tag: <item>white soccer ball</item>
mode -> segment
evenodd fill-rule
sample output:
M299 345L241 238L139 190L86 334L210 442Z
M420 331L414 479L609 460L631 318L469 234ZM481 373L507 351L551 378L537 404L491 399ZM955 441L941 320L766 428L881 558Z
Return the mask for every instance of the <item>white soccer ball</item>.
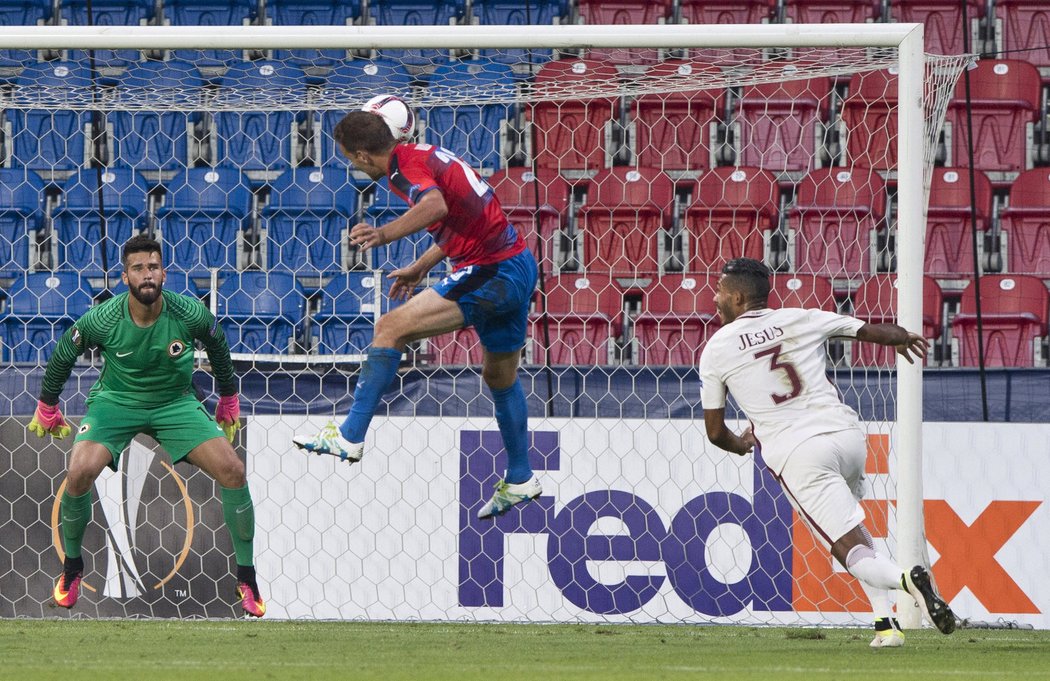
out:
M395 139L399 142L406 142L410 140L415 128L415 116L411 108L399 97L392 95L379 95L372 98L361 107L361 111L367 111L378 115L383 118Z

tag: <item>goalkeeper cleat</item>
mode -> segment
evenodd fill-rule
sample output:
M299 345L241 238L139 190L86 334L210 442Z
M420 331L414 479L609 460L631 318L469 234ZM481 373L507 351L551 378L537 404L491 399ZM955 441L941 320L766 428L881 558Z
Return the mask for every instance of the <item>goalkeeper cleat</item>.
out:
M79 590L82 579L82 573L79 571L71 573L65 570L56 583L53 594L55 604L68 609L73 607L77 602L79 595Z
M245 614L252 617L260 618L264 616L266 611L266 607L264 602L259 593L257 585L253 582L243 581L239 581L237 587L237 596L240 600L241 607Z
M312 436L297 435L292 438L296 447L309 453L324 454L338 457L342 461L348 461L354 464L362 459L364 443L351 443L343 437L334 423L330 422L316 435Z
M514 505L537 498L542 494L542 485L534 474L527 482L516 484L511 484L501 480L495 487L496 491L492 497L482 508L478 514L478 519L491 519L503 514Z
M873 648L903 647L905 643L905 637L899 626L898 621L894 618L879 618L875 624L875 638L870 642L869 646Z
M902 586L915 600L927 620L933 624L943 634L952 634L957 626L955 616L949 606L935 591L928 571L922 565L917 565L903 575L902 580Z

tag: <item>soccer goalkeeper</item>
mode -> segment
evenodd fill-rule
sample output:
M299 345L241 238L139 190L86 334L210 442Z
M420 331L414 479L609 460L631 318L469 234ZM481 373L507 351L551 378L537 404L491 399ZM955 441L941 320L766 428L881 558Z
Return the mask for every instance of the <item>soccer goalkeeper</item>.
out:
M35 435L63 439L72 430L58 407L59 396L77 358L92 346L100 348L105 365L87 400L87 410L75 438L60 506L61 530L65 555L64 569L54 588L55 604L69 609L77 602L84 566L80 543L91 515L93 482L106 465L116 470L119 457L136 435L144 432L157 440L175 462L185 459L202 469L219 483L225 521L231 533L237 564L237 595L244 613L261 618L266 610L258 589L253 559L254 508L245 477L245 468L231 444L239 427L239 404L233 368L225 335L212 314L198 299L163 290L165 276L159 243L145 235L132 237L122 248L123 280L130 290L90 309L60 338L47 365L37 409L28 427ZM192 385L194 342L199 340L205 348L221 393L214 421L197 398Z

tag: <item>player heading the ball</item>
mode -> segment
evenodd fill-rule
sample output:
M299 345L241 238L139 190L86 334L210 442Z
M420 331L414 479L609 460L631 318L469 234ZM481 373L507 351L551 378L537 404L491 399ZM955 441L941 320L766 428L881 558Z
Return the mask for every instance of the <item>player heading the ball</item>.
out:
M876 633L871 647L900 647L905 641L891 609L890 590L902 589L912 595L928 621L944 634L953 633L957 620L947 603L937 594L927 569L919 564L906 572L875 549L861 508L867 442L856 413L841 401L835 388L826 378L825 341L838 336L892 346L909 362L924 357L929 342L895 324L871 324L855 318L821 310L796 308L770 309L767 302L770 290L770 271L761 261L740 257L725 263L714 300L723 325L709 340L700 359L701 396L708 439L716 446L742 456L756 448L811 532L849 573L859 580L873 607ZM738 436L729 430L725 420L727 390L753 425Z
M350 230L350 241L364 250L386 244L424 229L431 233L435 243L411 265L391 272L390 297L408 301L378 318L369 352L361 367L349 414L338 428L331 422L317 435L294 437L295 446L308 452L334 455L351 462L362 460L365 436L381 397L395 377L405 347L409 342L473 326L483 346L482 378L492 393L496 419L508 456L508 467L493 496L478 512L480 519L499 516L516 504L540 496L543 487L529 465L527 453L527 402L517 372L526 332L529 303L537 282L537 263L515 228L509 222L491 188L464 161L442 148L424 144L399 144L383 118L370 112L358 111L347 114L334 128L334 137L351 163L375 181L387 176L391 190L409 203L410 210L382 227L359 223ZM421 293L413 293L428 272L447 256L451 260L453 272Z

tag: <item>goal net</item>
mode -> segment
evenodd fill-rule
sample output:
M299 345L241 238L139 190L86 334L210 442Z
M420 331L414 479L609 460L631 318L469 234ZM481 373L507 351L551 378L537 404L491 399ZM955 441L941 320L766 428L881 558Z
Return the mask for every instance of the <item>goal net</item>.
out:
M54 340L92 304L121 290L120 245L135 233L153 234L163 245L168 289L201 297L219 317L236 359L245 427L238 441L256 504L258 574L271 616L296 618L860 624L870 619L863 591L808 534L759 458L731 456L705 441L696 365L705 341L719 326L712 295L723 262L742 255L762 259L775 271L772 305L817 307L905 325L935 339L941 312L922 283L923 203L948 98L969 57L921 57L921 30L913 25L789 27L549 27L526 36L465 26L439 35L365 28L316 33L243 29L197 33L131 28L123 37L91 32L18 34L2 47L35 50L38 59L9 69L4 91L0 250L3 410L0 467L4 513L0 518L0 616L44 616L61 557L57 505L70 443L41 441L25 433ZM343 417L378 315L392 308L387 273L412 261L431 244L426 232L364 253L350 246L346 233L355 222L386 223L408 208L383 182L373 183L341 157L331 131L341 116L380 93L400 96L415 113L414 143L442 146L479 171L537 257L542 271L520 373L529 401L532 464L543 480L544 495L488 525L474 519L507 460L480 375L481 346L471 329L412 344L370 430L364 463L352 466L294 451L291 435ZM85 591L75 613L91 616L231 616L232 550L213 482L188 464L175 465L144 435L96 485L93 518L84 540ZM869 437L867 521L879 545L906 563L923 561L919 369L896 368L893 355L834 341L829 348L829 377L861 416ZM66 385L61 406L75 423L102 362L89 352ZM214 388L203 355L196 381L210 407Z

